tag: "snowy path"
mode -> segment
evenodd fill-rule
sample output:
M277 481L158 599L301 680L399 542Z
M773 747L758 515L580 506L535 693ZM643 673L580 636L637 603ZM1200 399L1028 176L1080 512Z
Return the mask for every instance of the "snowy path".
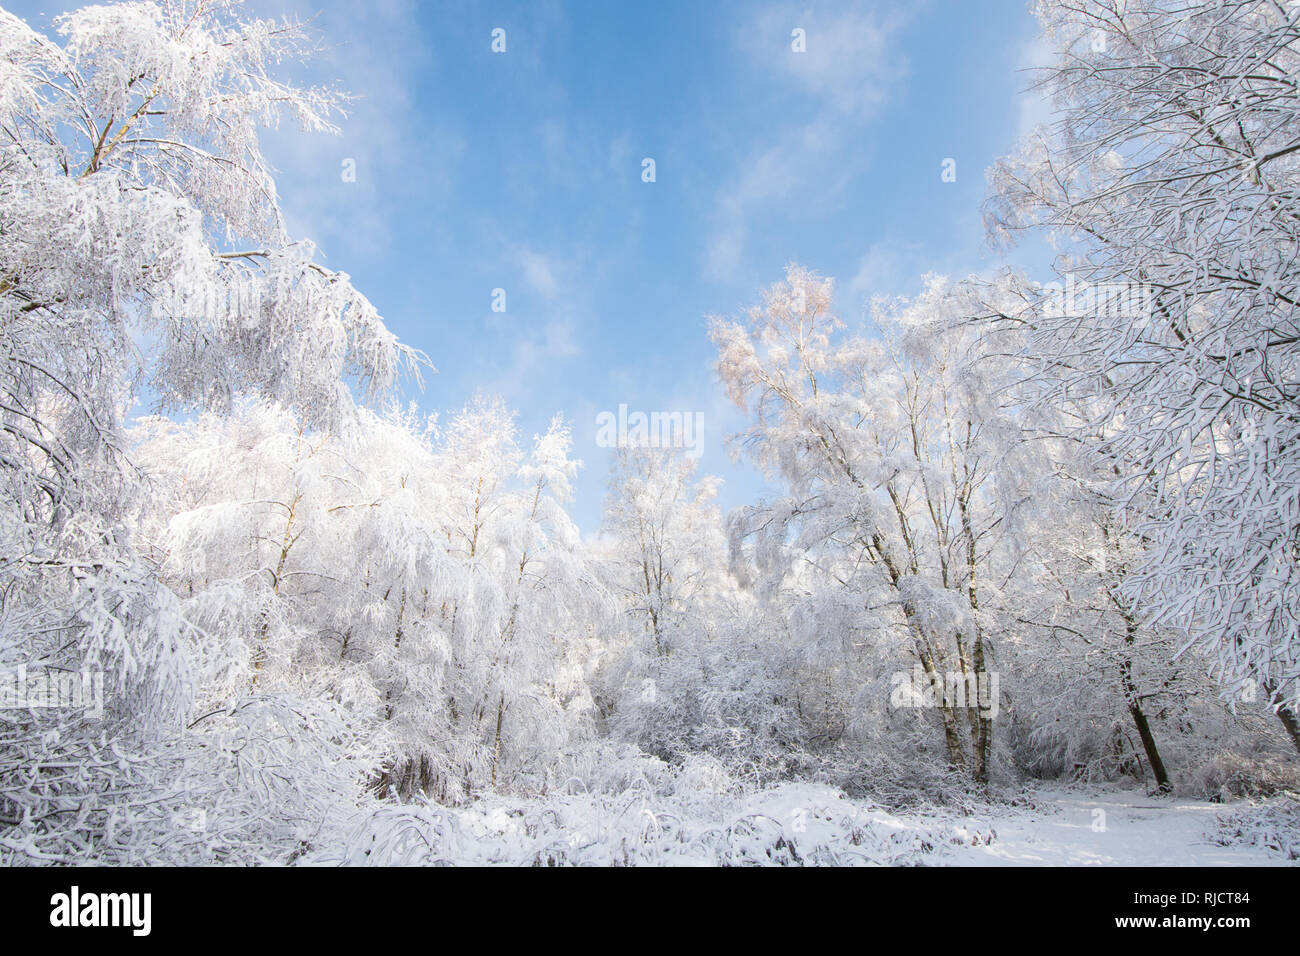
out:
M321 864L422 865L437 863L517 865L772 865L1075 866L1231 866L1296 865L1280 847L1300 846L1300 820L1283 821L1276 808L1151 797L1141 790L1046 788L1034 791L1024 806L983 806L969 816L942 810L895 812L847 798L843 792L821 784L789 783L742 795L711 794L697 789L665 795L638 789L616 794L553 794L549 799L516 801L494 796L456 810L429 804L386 808L375 815L342 847L309 862ZM1216 845L1220 817L1235 816L1245 838L1231 847Z
M1035 796L1035 809L990 820L998 836L989 846L946 848L944 864L981 866L998 865L1215 866L1289 865L1280 855L1252 846L1216 846L1205 834L1215 832L1215 816L1231 810L1233 805L1190 800L1152 798L1140 790L1092 792L1040 790Z

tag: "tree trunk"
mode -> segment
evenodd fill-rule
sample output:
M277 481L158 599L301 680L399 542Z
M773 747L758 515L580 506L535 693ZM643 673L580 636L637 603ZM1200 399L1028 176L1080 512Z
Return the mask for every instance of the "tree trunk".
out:
M496 721L491 778L491 784L494 791L496 789L497 781L499 760L501 752L503 715L504 711L504 692L499 699Z
M958 712L946 699L946 689L941 675L937 672L931 655L926 650L918 637L918 655L925 673L937 686L940 697L938 704L940 711L949 763L955 769L964 770L967 763L959 729L957 717Z
M1123 656L1120 669L1123 687L1128 708L1137 729L1153 774L1156 780L1158 792L1169 793L1172 789L1166 769L1160 757L1147 717L1142 709L1140 697L1133 679L1131 657ZM1134 616L1111 594L1112 599L1118 608L1125 623L1125 646L1135 646L1138 624Z
M992 719L981 711L978 693L981 681L988 687L990 695L995 692L986 670L983 636L978 630L973 649L973 667L976 680L976 699L972 714L973 724L972 728L974 749L974 780L980 786L987 787L989 780L989 766L993 735ZM990 713L995 704L990 698Z
M1300 720L1294 711L1286 707L1278 707L1277 714L1279 718L1289 735L1298 752L1300 752Z
M1147 719L1139 704L1136 701L1130 704L1129 708L1157 783L1157 790L1162 793L1169 793L1172 788L1165 768L1159 755L1156 744Z
M272 576L272 596L277 599L289 552L298 538L293 535L297 507L303 497L300 493L295 495L288 507L286 523L277 564ZM263 610L260 636L254 659L254 671L252 679L252 691L256 693L266 660L270 621L269 612Z
M1120 666L1129 710L1143 745L1148 761L1157 784L1157 790L1162 793L1169 793L1172 789L1167 772L1159 754L1157 746L1147 718L1141 707L1140 701L1132 679L1131 662L1126 657Z
M1276 706L1275 711L1279 719L1285 728L1298 752L1300 752L1300 717L1294 709L1286 706ZM1271 681L1267 681L1262 685L1271 702L1276 701L1278 694L1277 685Z

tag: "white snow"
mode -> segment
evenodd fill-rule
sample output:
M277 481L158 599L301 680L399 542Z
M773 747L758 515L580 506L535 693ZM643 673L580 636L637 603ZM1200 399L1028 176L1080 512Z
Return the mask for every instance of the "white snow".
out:
M1246 820L1271 813L1275 806L1148 797L1143 791L1049 788L1032 791L1016 807L1002 804L978 808L968 816L953 810L895 812L851 799L832 787L810 784L787 784L740 795L720 795L680 787L668 793L636 788L617 794L562 794L531 802L489 797L459 810L429 805L386 808L367 817L342 851L328 847L304 861L312 864L391 865L881 865L1024 866L1294 865L1300 854L1300 832L1291 821L1281 840L1220 846L1221 822L1232 813Z
M991 844L965 848L947 861L956 865L1141 866L1231 866L1288 865L1284 855L1261 846L1240 845L1220 846L1214 842L1221 818L1231 812L1254 808L1245 803L1225 804L1194 800L1150 797L1142 790L1086 791L1052 788L1034 792L1035 810L1017 809L992 821L998 835ZM1292 842L1300 853L1300 833L1292 833Z

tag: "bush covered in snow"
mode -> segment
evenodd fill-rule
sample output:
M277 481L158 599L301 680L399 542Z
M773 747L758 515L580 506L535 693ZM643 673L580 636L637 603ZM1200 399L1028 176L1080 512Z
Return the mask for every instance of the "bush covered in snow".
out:
M110 863L909 865L944 861L953 847L998 847L989 819L1029 782L1122 783L1165 797L1274 799L1224 816L1215 839L1296 859L1300 749L1300 426L1297 226L1300 33L1281 3L1141 0L1036 4L1058 60L1047 76L1065 119L993 169L989 221L999 235L1040 227L1073 244L1062 260L1094 282L1155 287L1150 316L1078 315L1018 272L956 281L932 275L912 300L876 298L861 322L839 316L834 281L794 264L742 315L709 320L720 384L744 418L733 451L767 480L764 496L726 514L685 449L627 441L613 453L602 527L584 538L572 519L574 429L559 415L529 438L503 400L480 394L444 418L393 405L396 386L429 366L424 354L397 341L368 299L286 230L258 131L290 118L307 132L332 132L343 98L276 75L311 46L300 24L246 19L235 2L98 4L57 19L49 37L0 9L0 712L0 865ZM86 677L93 701L50 704L11 677ZM1178 102L1208 90L1226 116L1220 133ZM1096 29L1109 68L1097 71L1071 54Z

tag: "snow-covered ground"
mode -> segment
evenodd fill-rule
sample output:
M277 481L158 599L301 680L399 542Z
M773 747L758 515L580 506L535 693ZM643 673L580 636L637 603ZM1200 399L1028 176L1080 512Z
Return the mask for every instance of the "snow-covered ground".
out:
M806 784L788 784L742 795L683 789L670 793L630 790L620 794L561 794L537 802L486 798L466 808L452 809L431 805L386 808L370 816L343 848L315 852L306 862L318 864L682 865L1222 865L1296 865L1300 858L1300 809L1293 800L1227 804L1147 796L1143 791L1055 788L1032 790L1016 801L978 808L968 815L948 809L897 813L849 799L831 787Z
M1200 866L1295 865L1300 858L1300 829L1283 830L1278 841L1270 838L1277 830L1268 822L1280 815L1273 805L1229 804L1151 797L1141 790L1094 791L1064 790L1039 790L1033 795L1034 808L1014 808L995 817L996 840L947 854L943 862L958 865L1054 865ZM1237 838L1249 841L1226 844L1239 827L1223 825L1240 819L1251 823Z

